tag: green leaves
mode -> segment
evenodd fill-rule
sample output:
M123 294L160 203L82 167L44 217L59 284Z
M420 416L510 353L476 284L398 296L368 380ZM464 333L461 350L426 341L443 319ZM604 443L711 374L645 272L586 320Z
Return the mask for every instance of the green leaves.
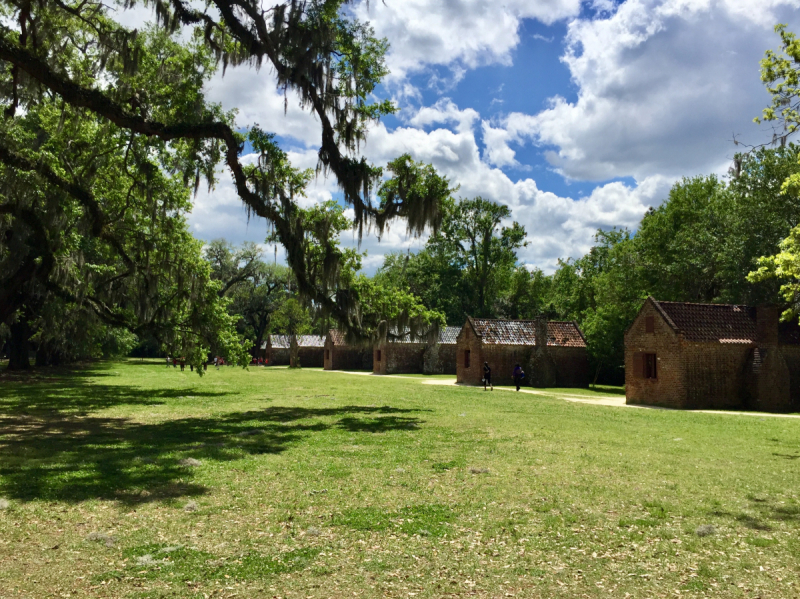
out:
M761 62L761 79L766 85L769 92L772 96L772 104L763 110L762 117L754 119L757 124L763 121L779 121L783 123L785 136L797 130L800 119L800 112L798 112L798 95L800 95L800 70L798 66L800 62L800 43L795 34L787 30L785 24L779 24L775 28L781 39L781 52L777 53L771 50L767 51Z

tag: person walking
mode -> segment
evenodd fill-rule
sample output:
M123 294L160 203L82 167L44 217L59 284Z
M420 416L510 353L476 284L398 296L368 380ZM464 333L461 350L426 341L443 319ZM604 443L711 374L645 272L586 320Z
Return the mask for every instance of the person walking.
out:
M487 391L487 384L493 391L493 385L491 379L491 369L488 364L488 362L484 362L483 370L484 374L484 380L483 378L484 386L484 390Z
M516 387L516 392L520 391L520 387L523 379L525 375L519 363L517 363L514 368L512 376Z

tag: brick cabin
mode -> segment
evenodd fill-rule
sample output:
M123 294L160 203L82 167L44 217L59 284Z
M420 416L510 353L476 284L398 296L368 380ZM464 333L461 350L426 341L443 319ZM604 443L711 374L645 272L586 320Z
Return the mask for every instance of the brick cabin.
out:
M325 341L322 336L314 335L297 335L299 363L303 367L322 367ZM269 335L262 345L262 353L268 365L290 365L290 355L291 335Z
M518 362L526 372L526 379L530 379L529 365L538 341L536 337L536 321L475 319L469 317L457 338L457 383L480 385L483 377L483 364L487 361L492 371L492 378L495 385L513 385L512 372ZM555 365L556 385L560 387L585 387L590 381L587 349L585 339L576 322L565 322L549 321L547 325L548 336L547 349Z
M369 348L350 345L346 343L344 334L337 330L331 329L325 339L324 348L324 370L373 370L373 353Z
M775 412L791 411L800 408L800 330L796 323L779 323L779 309L772 306L749 307L736 305L659 302L650 296L625 334L626 403L686 409L752 409Z
M385 341L379 344L375 344L373 351L373 374L417 373L432 374L456 374L456 343L461 327L443 327L440 331L436 343L417 342L406 339L393 341Z

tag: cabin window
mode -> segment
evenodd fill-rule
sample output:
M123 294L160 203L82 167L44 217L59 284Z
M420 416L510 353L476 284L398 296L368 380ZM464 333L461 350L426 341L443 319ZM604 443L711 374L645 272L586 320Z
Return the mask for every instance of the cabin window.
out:
M466 368L470 368L470 350L465 350L464 355L464 367Z
M646 333L654 333L654 317L652 316L646 316L645 319L645 325Z
M643 374L644 378L649 379L657 379L657 359L655 353L646 353L643 360L644 364Z
M655 380L658 378L657 365L657 357L656 353L652 353L636 352L633 357L633 376L636 378L641 378Z
M377 350L377 361L380 362L381 362L382 356L382 352L381 350Z

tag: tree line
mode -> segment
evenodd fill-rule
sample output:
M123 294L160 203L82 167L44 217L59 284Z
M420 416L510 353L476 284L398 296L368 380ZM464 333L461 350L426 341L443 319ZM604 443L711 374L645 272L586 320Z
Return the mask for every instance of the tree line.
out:
M622 331L646 293L664 299L749 302L780 298L792 316L798 295L800 232L796 231L797 149L786 141L800 122L797 80L800 44L781 26L782 52L767 52L761 74L774 100L762 118L782 125L775 137L781 148L752 151L735 159L734 178L699 177L678 183L664 204L646 215L637 231L600 231L588 255L563 262L551 276L522 266L517 257L529 232L511 220L508 207L480 198L454 200L457 188L432 168L404 154L384 165L372 165L358 152L370 125L397 108L375 95L386 69L387 40L376 38L369 24L355 20L346 0L282 1L264 10L249 0L218 0L202 6L179 0L153 2L157 23L140 30L127 28L118 19L136 0L45 0L35 3L0 0L0 105L0 338L9 356L9 368L27 368L31 348L42 365L148 349L143 344L199 365L213 352L245 365L251 348L276 328L293 334L334 325L359 344L406 334L431 338L445 322L461 324L466 316L575 318L584 329L598 373L619 376ZM254 124L243 130L234 126L235 114L205 100L202 88L220 66L268 63L278 87L295 92L302 107L315 115L320 131L317 172L334 177L342 199L304 210L299 202L315 172L294 168L272 134ZM247 212L265 218L273 232L268 241L285 247L288 267L269 266L253 245L235 249L220 241L206 246L191 235L185 219L199 185L214 186L221 171L230 176ZM374 277L361 271L362 255L338 242L344 230L383 232L389 222L402 222L411 236L430 235L421 253L390 255ZM253 159L242 160L246 146Z

